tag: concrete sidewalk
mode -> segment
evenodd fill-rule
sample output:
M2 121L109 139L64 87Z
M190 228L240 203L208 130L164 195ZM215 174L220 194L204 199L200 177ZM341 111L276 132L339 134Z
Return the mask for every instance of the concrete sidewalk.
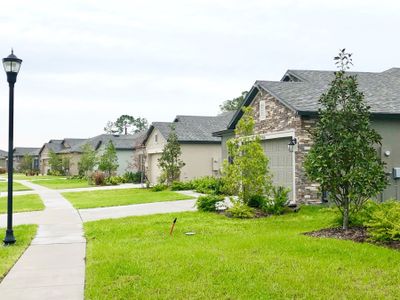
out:
M135 216L155 214L176 212L191 211L196 211L195 204L196 200L180 200L178 201L156 202L151 203L120 206L108 207L85 209L80 209L79 212L82 218L83 222L105 219L126 217L131 216Z
M80 188L66 189L61 189L56 191L60 193L69 192L81 192L88 191L107 190L127 189L136 188L142 188L142 185L140 184L125 183L125 184L116 185L104 186L97 186Z
M82 300L84 296L85 268L85 255L86 241L83 235L82 221L77 210L56 191L25 181L22 183L34 189L41 197L46 207L43 212L26 213L20 214L29 223L39 224L38 232L32 243L3 280L0 284L0 294L2 299L72 299ZM1 217L2 226L6 224ZM36 222L30 222L29 219L35 219ZM16 238L18 243L18 235Z
M77 211L66 199L62 197L59 190L53 190L25 181L21 183L31 188L40 195L46 207L44 211L18 213L14 214L14 225L27 224L39 224L38 233L28 248L0 284L0 299L32 300L36 299L45 300L49 299L80 300L84 299L85 265L85 255L86 241L83 235L83 221L90 221L102 219L175 212L190 211L195 211L195 199L141 204L100 208L84 209ZM2 214L0 218L0 227L6 226L6 215ZM200 194L189 191L179 192L197 198ZM119 187L120 188L132 188L131 186ZM100 188L90 188L90 190L97 190ZM113 189L108 187L103 189Z

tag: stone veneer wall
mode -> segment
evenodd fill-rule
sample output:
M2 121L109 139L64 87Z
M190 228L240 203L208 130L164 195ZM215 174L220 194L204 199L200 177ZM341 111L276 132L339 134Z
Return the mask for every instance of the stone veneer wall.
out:
M297 150L295 154L295 167L296 201L302 203L319 203L321 200L321 196L318 191L319 185L315 183L310 182L306 176L303 166L303 162L306 154L309 150L312 144L311 136L309 130L315 123L315 119L298 116L295 112L284 105L267 92L261 90L256 96L251 106L253 107L254 117L256 122L255 127L255 134L262 134L271 133L289 130L294 130L298 142L297 146ZM266 112L266 119L261 121L259 119L259 100L265 100Z

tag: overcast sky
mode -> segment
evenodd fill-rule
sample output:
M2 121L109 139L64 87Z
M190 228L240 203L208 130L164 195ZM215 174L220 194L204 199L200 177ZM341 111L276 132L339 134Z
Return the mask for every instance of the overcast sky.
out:
M240 95L241 91L250 89L255 80L279 80L287 69L334 69L333 58L339 49L345 47L354 54L354 71L381 71L395 66L400 67L400 1L274 1L266 0L220 1L216 0L122 1L72 1L10 1L0 0L0 54L3 58L9 54L11 46L23 62L15 89L15 146L41 146L50 139L61 139L65 137L88 137L101 134L107 121L114 120L122 114L144 117L151 121L172 121L177 114L202 115L217 115L220 102ZM0 77L0 148L7 150L8 110L8 88L5 72Z

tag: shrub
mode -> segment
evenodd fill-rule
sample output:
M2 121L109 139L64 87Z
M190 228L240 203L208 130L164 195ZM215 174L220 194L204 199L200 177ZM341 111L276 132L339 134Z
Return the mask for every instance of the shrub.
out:
M58 170L53 170L49 169L47 173L47 175L56 176L62 176L66 174L62 171Z
M228 212L232 217L237 218L243 218L241 219L248 218L253 218L254 216L254 209L245 204L240 201L235 201L231 199L232 203L233 201L233 206L228 209Z
M139 172L126 172L123 176L126 183L141 183L142 176L142 172L138 171Z
M192 180L192 185L196 192L208 194L215 194L219 195L224 194L224 184L222 179L210 176L207 176L203 177Z
M0 174L5 174L6 172L6 168L2 167L0 167Z
M37 176L39 175L39 171L37 170L27 170L26 172L25 170L25 175L28 176Z
M97 185L104 185L105 183L105 174L103 172L97 171L92 174L92 179L96 186Z
M280 186L276 187L272 187L273 194L273 198L267 199L267 201L266 201L263 209L268 213L278 215L283 213L284 212L289 200L289 195L290 189Z
M366 223L370 221L373 213L378 207L380 205L375 202L376 201L368 200L362 208L357 212L351 215L351 217L349 221L351 225L351 226L355 226L359 227L366 226ZM344 223L343 222L343 218L341 214L339 221L340 219L340 224Z
M251 196L249 200L248 206L255 208L261 208L265 206L266 201L266 197L262 195L253 195L255 196Z
M396 201L392 200L393 201L388 201L375 206L372 210L370 216L370 220L365 223L369 235L371 240L380 242L391 241L400 241L400 203Z
M219 195L206 195L204 196L200 196L197 200L196 205L198 210L201 211L216 211L216 204L224 200L224 197Z
M109 177L105 180L106 184L115 185L119 185L117 184L123 183L125 182L124 178L123 178L120 176L111 176Z
M169 187L168 186L164 184L158 184L154 185L151 189L153 192L157 192L165 190Z
M193 189L193 185L192 182L188 181L189 182L184 182L174 181L171 186L171 190L174 191L188 190L192 190Z

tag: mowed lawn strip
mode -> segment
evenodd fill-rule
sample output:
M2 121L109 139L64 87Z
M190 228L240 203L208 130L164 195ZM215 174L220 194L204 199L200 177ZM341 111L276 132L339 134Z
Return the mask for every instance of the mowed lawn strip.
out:
M95 191L62 193L62 195L73 204L74 207L79 209L88 208L104 207L126 205L147 203L169 201L193 199L192 197L170 191L151 192L151 190L143 189L132 189L101 190Z
M339 240L308 237L301 233L331 225L336 216L331 212L310 207L306 207L296 214L248 220L235 219L211 213L189 212L97 221L84 223L87 242L85 299L400 299L400 252L382 247ZM170 226L176 216L177 220L173 236L169 235ZM185 235L186 232L195 232L195 235Z
M45 207L39 195L35 194L31 194L27 195L14 195L13 198L13 212L21 212L36 211L43 210ZM0 213L6 213L7 211L7 197L0 197Z
M0 246L0 281L1 281L18 259L29 245L36 233L37 227L36 225L21 225L13 227L15 236L17 241L14 245L10 246L4 246L2 243ZM1 228L1 233L5 232L5 228Z
M51 179L47 180L32 180L32 183L36 184L52 189L59 189L80 188L89 187L92 185L89 185L87 180L85 179Z
M42 180L55 179L66 178L65 176L61 176L43 175L27 176L27 175L20 173L15 173L12 177L16 180L29 180L27 181L34 180L39 180L44 179ZM2 174L4 175L0 175L0 179L1 178L7 179L7 174Z
M32 189L22 184L17 182L13 182L13 191L25 191L32 190ZM8 182L0 182L0 192L7 192L8 188Z

